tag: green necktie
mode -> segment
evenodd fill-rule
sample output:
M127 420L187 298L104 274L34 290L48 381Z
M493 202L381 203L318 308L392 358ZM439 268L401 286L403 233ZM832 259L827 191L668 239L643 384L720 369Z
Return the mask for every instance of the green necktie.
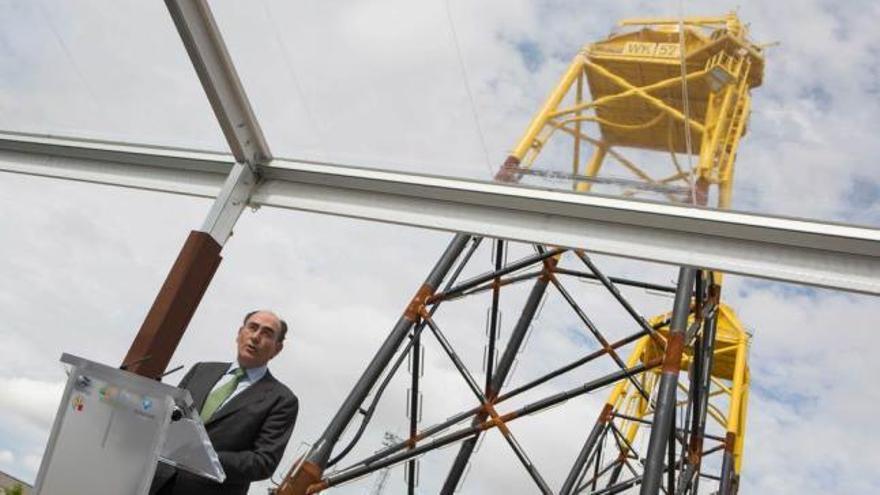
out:
M240 367L234 370L232 379L210 393L204 404L200 414L203 422L207 423L219 407L230 397L245 374L245 370Z

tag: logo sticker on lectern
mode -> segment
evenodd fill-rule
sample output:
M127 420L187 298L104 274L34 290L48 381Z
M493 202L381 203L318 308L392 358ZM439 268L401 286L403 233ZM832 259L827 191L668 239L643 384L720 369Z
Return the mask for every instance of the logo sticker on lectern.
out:
M74 412L80 412L84 409L85 401L83 395L78 394L73 397L71 401L71 406Z

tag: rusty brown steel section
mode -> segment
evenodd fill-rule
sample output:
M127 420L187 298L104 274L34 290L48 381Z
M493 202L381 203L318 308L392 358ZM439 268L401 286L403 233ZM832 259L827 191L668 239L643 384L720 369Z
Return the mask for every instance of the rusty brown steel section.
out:
M289 495L311 493L316 493L309 489L316 485L320 486L321 482L322 469L316 464L306 460L300 467L298 476L294 477L290 476L285 477L275 493L278 495Z
M495 181L509 183L518 182L520 177L518 173L520 161L517 157L510 155L505 161L499 169L494 178Z
M415 321L424 309L425 309L427 301L434 295L436 289L427 284L423 284L419 289L410 302L403 313L403 317L410 321Z
M719 491L719 495L731 495L736 493L736 474L734 471L734 450L736 442L736 435L732 432L728 432L725 438Z
M706 418L710 388L709 380L714 360L715 341L717 332L716 327L718 315L716 311L704 324L704 332L700 339L702 347L699 354L704 362L699 364L700 382L699 381L700 398L695 410L689 449L689 462L699 470L702 458L703 447L705 436ZM716 306L716 308L720 306L720 296L721 286L713 283L708 288L708 303ZM706 277L711 280L713 276ZM700 297L696 301L700 303Z
M684 334L677 332L670 332L667 342L666 353L662 368L662 373L672 372L677 374L680 370L683 353L684 343Z
M221 247L209 234L197 231L191 231L132 344L123 362L123 367L132 372L151 378L157 378L163 374L222 259L220 255Z

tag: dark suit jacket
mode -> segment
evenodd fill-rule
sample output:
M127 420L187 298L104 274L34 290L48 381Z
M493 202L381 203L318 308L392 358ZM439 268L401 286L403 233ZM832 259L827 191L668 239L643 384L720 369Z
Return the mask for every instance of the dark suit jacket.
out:
M286 386L278 381L267 371L265 376L228 401L204 424L226 474L225 482L220 484L171 467L159 462L149 494L169 495L245 495L251 482L269 478L277 468L291 434L298 412L298 399ZM201 409L211 390L228 369L231 363L197 363L181 381L178 387L190 390L197 411Z

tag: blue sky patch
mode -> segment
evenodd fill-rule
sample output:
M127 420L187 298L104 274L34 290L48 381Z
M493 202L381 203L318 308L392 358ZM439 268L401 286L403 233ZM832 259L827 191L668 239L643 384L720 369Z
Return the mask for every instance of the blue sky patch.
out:
M538 43L532 40L525 39L515 42L514 46L519 54L523 64L529 72L536 72L542 67L546 60L546 59Z
M811 101L816 105L817 109L823 112L827 112L833 107L833 97L822 85L815 85L810 87L802 89L799 94L799 97L803 99L807 99Z
M780 403L793 410L798 416L810 416L816 411L819 401L817 396L807 394L777 386L764 386L758 381L754 381L751 386L752 391L761 397L771 401Z
M797 298L806 298L814 300L818 298L820 294L818 290L814 287L784 283L766 280L756 279L745 279L739 291L740 297L747 297L751 292L763 290L768 291L781 296L786 299Z
M848 207L858 210L868 209L880 202L880 183L866 177L857 177L852 178L850 186L845 194L844 200Z
M873 225L880 225L880 182L871 178L856 175L851 178L849 186L841 194L839 199L841 206L840 216L844 221L858 224Z
M598 348L595 339L591 336L587 335L585 327L579 326L567 326L564 330L564 332L569 341L581 348L591 349Z

